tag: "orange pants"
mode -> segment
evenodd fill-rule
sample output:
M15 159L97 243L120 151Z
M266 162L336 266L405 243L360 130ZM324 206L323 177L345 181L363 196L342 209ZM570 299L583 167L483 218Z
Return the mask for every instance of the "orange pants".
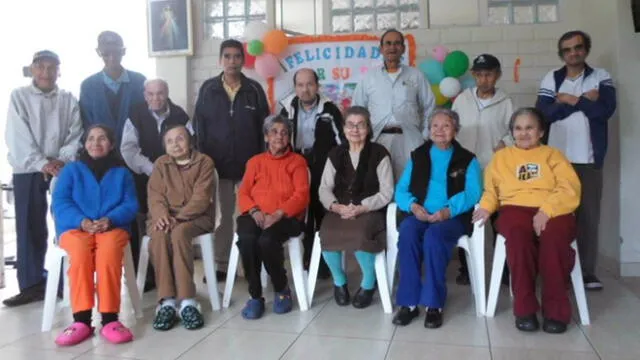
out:
M102 313L116 313L120 312L121 292L121 281L124 250L130 238L129 233L122 229L115 229L102 233L92 234L79 230L70 230L62 234L60 240L60 247L67 252L70 264L68 274L70 283L71 305L73 313L92 309L94 305L95 289L97 287L98 301L98 311ZM97 273L97 286L94 282L94 273Z

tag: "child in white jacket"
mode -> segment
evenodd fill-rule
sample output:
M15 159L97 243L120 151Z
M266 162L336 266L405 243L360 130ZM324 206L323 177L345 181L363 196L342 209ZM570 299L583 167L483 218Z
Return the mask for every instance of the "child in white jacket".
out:
M514 111L511 98L502 90L495 87L501 76L501 64L495 56L488 54L482 54L474 59L471 71L477 86L464 90L455 100L451 109L458 113L460 117L460 130L457 135L457 139L462 146L474 153L483 169L488 165L493 156L494 152L506 146L511 145L513 141L509 129L510 117ZM469 284L468 270L463 251L459 255L461 266L455 282L461 285Z

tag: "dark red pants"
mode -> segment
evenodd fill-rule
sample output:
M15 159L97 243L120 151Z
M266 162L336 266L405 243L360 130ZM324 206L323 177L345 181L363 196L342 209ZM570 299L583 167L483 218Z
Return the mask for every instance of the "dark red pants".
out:
M513 206L505 206L500 209L497 224L500 234L504 236L506 240L507 263L511 272L511 278L514 301L514 313L518 318L536 313L540 309L536 296L536 278L539 273L542 281L542 307L543 317L567 323L571 320L571 307L568 295L568 290L570 283L570 274L573 268L575 260L575 252L570 245L576 237L576 223L575 216L571 214L550 218L544 230L538 238L533 230L533 218L537 212L537 208Z

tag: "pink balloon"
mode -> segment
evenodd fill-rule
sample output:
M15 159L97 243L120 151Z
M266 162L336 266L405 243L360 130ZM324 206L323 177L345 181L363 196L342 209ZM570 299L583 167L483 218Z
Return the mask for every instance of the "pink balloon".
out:
M270 53L265 52L258 57L257 55L254 67L257 74L266 79L268 79L277 76L280 72L281 68L277 57Z
M439 46L435 46L432 50L432 57L436 60L443 63L446 57L449 53L450 51L446 47L442 45L437 45Z

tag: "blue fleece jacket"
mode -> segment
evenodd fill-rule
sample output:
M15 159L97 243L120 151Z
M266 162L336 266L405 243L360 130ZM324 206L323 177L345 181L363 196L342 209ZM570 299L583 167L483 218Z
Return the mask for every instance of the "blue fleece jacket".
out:
M446 150L442 150L433 145L430 150L431 164L431 176L429 183L425 200L423 206L431 215L445 207L449 207L452 218L471 210L480 199L482 192L482 173L480 165L476 158L471 161L467 168L464 191L456 194L449 199L447 188L447 172L451 158L453 154L453 146ZM410 159L404 170L396 187L395 200L399 209L406 212L410 212L411 205L418 200L410 191L410 185L413 168L413 163Z
M80 225L83 219L97 220L104 217L108 218L114 227L121 228L129 231L129 226L135 218L138 210L138 204L134 180L129 170L124 167L118 167L108 170L99 183L87 165L80 161L76 161L65 165L60 175L52 196L52 210L58 237L66 231L74 229L80 229Z
M124 125L129 116L129 112L132 107L139 103L144 102L144 83L146 79L142 74L128 70L124 70L127 72L129 81L123 82L120 85L121 96L119 106L119 112L116 116L112 115L105 89L104 72L101 71L89 77L82 82L81 86L79 102L84 126L85 130L92 125L101 124L108 126L115 132L117 149L120 143Z

